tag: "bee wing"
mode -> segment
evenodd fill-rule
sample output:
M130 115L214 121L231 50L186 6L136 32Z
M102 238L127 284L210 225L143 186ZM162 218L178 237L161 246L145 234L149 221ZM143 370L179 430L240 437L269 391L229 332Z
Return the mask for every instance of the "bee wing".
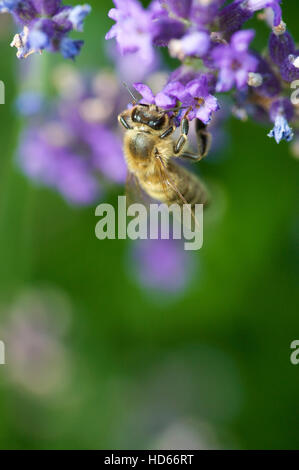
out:
M157 159L158 169L162 186L163 186L164 191L168 192L169 188L173 189L184 204L187 204L187 202L175 184L169 172L162 159L160 155L157 155Z
M150 198L141 187L137 178L133 173L129 172L127 174L125 189L127 200L127 206L136 203L143 203L146 207L150 205L151 200Z
M169 192L169 188L172 186L169 183L169 175L167 171L167 169L160 155L158 154L156 154L157 161L156 159L157 167L156 165L157 172L159 176L161 185L163 189L163 190L166 194Z
M200 226L199 222L195 216L194 212L186 200L183 195L177 187L170 174L160 155L156 154L157 160L157 164L158 162L161 178L161 182L166 190L167 192L169 189L169 187L175 191L178 197L187 208L195 224L199 229L201 227Z

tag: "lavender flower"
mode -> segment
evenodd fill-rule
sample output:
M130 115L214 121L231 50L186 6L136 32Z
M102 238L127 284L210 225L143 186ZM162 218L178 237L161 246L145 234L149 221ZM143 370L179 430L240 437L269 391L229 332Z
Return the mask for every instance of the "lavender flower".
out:
M153 0L147 9L143 8L137 0L130 0L128 9L124 0L115 0L116 8L109 13L116 22L106 38L116 37L120 50L125 54L142 54L143 60L151 60L155 46L167 47L169 55L180 60L182 65L170 74L166 84L155 96L147 85L139 80L135 86L147 103L154 103L167 111L174 105L183 107L177 117L178 125L181 118L187 113L189 119L199 118L206 123L210 122L215 111L219 108L215 93L226 93L234 89L233 103L231 113L240 117L244 120L250 116L255 119L275 122L275 127L270 134L279 142L283 139L291 140L293 134L288 123L295 120L294 106L290 103L293 113L286 113L279 110L273 118L273 110L278 102L282 102L287 92L286 83L299 79L299 53L282 17L281 0L235 0L228 2L224 0ZM272 29L269 42L269 56L249 49L255 34L254 30L243 29L244 24L257 12L266 9L262 16Z
M181 103L184 108L188 108L188 118L191 120L197 118L206 124L210 122L213 113L219 109L218 101L210 92L209 80L210 78L207 74L202 74L190 81L185 85L180 82L173 82L167 86L172 89L171 90L172 95L176 97Z
M145 11L137 0L114 0L116 8L111 9L108 14L116 23L106 35L106 39L110 39L115 37L121 54L138 52L144 61L152 61L154 54L152 43L154 28L150 11Z
M286 140L288 142L292 140L294 135L293 131L289 125L288 120L292 119L293 115L293 108L291 102L287 99L279 99L272 104L270 111L270 116L272 120L275 124L274 127L268 135L269 137L274 138L277 143L280 143L282 140Z
M215 90L219 92L229 91L235 84L238 89L244 88L247 84L249 72L255 72L258 65L257 59L252 54L248 53L248 47L255 34L253 30L244 30L233 34L230 44L226 45L219 45L213 50L212 55L215 65L219 70L218 82Z
M197 73L189 75L190 74L185 75L178 72L177 76L180 80L173 79L155 96L150 88L146 85L142 83L135 83L134 86L137 91L142 95L144 101L149 104L155 104L167 110L176 106L178 101L179 101L183 109L188 107L188 118L191 120L198 118L207 124L211 119L212 113L219 109L218 101L210 92L212 76L210 75ZM192 79L188 81L189 78L193 78Z
M180 38L184 33L185 28L181 22L169 17L167 12L160 4L159 0L154 0L148 10L143 9L138 0L114 0L115 8L111 9L108 15L116 22L106 35L106 39L116 38L119 49L122 54L138 52L143 62L152 62L154 53L153 45L166 46L172 38Z
M7 12L11 13L17 22L23 26L23 31L15 35L11 45L17 48L17 58L25 58L34 53L46 50L52 52L56 52L60 51L65 58L73 58L78 55L83 44L83 41L73 40L67 36L73 30L82 31L84 20L91 10L90 5L63 6L61 0L4 0L0 2L0 12Z
M134 82L138 82L143 80L151 76L155 72L159 69L161 62L160 58L157 52L153 55L151 61L144 61L137 52L123 55L119 55L119 54L116 48L109 48L108 51L112 59L115 64L117 74L120 79L130 85Z
M74 150L72 153L66 144L60 146L56 144L61 137L60 132L66 132L67 129L60 127L56 128L54 122L36 129L29 129L24 132L21 141L19 163L25 174L38 183L52 188L61 193L66 200L75 205L88 205L100 198L101 188L94 175L88 161L84 161Z

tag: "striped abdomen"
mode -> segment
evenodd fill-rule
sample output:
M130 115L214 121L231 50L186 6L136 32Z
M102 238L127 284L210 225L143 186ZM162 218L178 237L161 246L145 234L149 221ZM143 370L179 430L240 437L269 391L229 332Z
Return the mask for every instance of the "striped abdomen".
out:
M198 177L181 166L169 160L166 171L164 169L162 174L159 167L154 173L149 175L145 178L139 178L140 184L149 196L155 199L170 205L174 203L181 205L185 203L185 201L193 206L195 204L202 204L207 205L209 198L207 189ZM169 180L170 184L167 184L167 179ZM178 191L175 190L176 187Z

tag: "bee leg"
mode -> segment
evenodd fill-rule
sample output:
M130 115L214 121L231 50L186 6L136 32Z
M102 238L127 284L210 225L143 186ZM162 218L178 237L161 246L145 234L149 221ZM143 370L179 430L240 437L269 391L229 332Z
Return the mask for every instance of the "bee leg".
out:
M181 152L187 141L187 137L189 130L189 119L188 121L187 117L184 117L181 122L181 133L175 145L174 146L174 154L177 155Z
M208 153L210 149L212 141L212 137L210 133L207 130L207 125L202 122L201 120L197 119L195 124L197 139L200 159L205 157Z
M203 157L203 156L190 152L183 152L179 157L183 159L185 159L190 160L195 162L200 161Z
M175 128L176 127L171 126L173 127L169 127L165 132L160 135L160 138L163 139L169 136L174 132Z
M207 130L207 125L198 119L196 119L196 125L195 123L198 146L198 150L199 150L198 154L195 154L191 152L185 152L180 155L181 158L188 159L194 161L199 161L207 155L211 146L212 137L211 135Z
M133 128L128 124L128 123L122 114L121 113L118 117L119 122L128 130Z

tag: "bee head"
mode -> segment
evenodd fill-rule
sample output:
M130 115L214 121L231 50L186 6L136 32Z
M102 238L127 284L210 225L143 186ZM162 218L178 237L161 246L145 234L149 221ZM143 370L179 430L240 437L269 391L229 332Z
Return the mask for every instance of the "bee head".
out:
M161 108L155 105L137 104L132 110L131 118L134 123L145 125L150 127L151 129L160 131L169 125L169 118L166 112Z

